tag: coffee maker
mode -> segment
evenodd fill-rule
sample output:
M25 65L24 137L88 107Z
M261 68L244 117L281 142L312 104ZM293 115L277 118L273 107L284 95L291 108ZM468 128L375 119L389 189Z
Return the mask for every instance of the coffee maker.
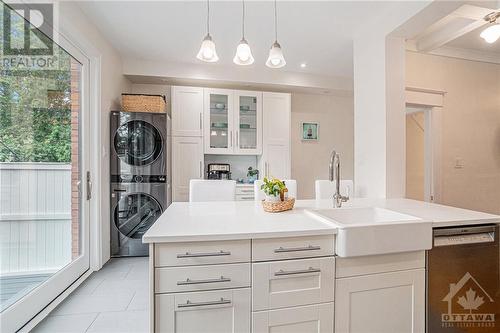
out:
M207 177L208 179L219 180L231 180L230 164L212 163L213 164L208 164L207 173Z

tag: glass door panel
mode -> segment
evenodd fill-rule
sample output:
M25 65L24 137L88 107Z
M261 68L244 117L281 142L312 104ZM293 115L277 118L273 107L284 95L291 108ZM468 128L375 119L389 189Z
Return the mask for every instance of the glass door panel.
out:
M89 166L87 153L88 125L88 70L89 60L61 38L65 48L53 43L51 59L58 59L49 69L43 66L19 67L13 62L2 61L0 81L0 270L0 332L15 332L44 308L89 268L89 240L88 217L89 202L85 199L82 184ZM19 42L24 36L25 23L19 13L2 3L0 7L0 18L9 17L12 43ZM38 60L41 65L46 56L31 56ZM40 35L32 34L31 42ZM35 29L30 27L31 34Z
M228 106L228 95L210 94L210 148L229 148L229 127Z
M206 89L206 106L205 119L205 153L222 154L231 154L233 151L233 143L234 137L233 124L232 91L220 89Z
M256 92L238 92L236 96L236 105L237 109L236 120L236 138L237 154L260 154L261 152L261 108L260 104L261 102L260 93Z
M257 149L257 98L250 96L239 96L239 136L238 145L239 149Z

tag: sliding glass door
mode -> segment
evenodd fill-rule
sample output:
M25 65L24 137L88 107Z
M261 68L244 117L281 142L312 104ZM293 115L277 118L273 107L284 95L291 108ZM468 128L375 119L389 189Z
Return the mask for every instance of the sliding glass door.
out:
M0 2L0 16L3 20L0 86L0 317L0 332L13 332L19 329L44 308L89 269L89 208L90 184L86 182L89 165L88 146L89 130L89 60L75 48L62 40L63 48L24 20L29 16L29 8L11 8ZM32 50L45 48L44 53Z

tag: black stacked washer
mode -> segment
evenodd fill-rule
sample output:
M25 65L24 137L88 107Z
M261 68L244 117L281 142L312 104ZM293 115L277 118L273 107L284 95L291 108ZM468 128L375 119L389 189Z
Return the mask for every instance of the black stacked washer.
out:
M167 207L167 157L166 152L167 122L166 113L128 112L112 111L111 116L111 147L110 152L111 196L111 256L143 256L148 255L148 245L142 243L142 236Z

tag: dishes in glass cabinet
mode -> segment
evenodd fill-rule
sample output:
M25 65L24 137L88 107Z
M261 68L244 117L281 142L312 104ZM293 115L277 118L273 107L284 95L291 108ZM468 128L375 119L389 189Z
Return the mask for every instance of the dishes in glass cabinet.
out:
M215 103L215 105L214 105L216 109L223 109L225 108L225 104L223 103Z
M228 126L228 124L226 123L216 122L218 123L212 123L212 127L215 128L227 128Z

